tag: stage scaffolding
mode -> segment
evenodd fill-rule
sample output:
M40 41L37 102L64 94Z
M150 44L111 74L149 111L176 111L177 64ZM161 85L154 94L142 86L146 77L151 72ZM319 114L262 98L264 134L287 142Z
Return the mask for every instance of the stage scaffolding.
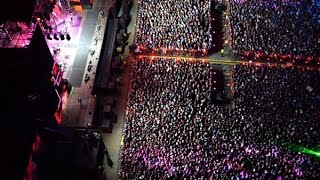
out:
M0 25L0 48L27 48L30 43L35 28L32 24L28 25L24 22L11 21L9 20L4 23Z

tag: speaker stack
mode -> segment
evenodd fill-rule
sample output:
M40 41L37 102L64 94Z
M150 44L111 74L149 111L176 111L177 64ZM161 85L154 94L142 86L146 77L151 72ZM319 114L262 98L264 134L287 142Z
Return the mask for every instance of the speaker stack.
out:
M93 6L94 0L81 0L81 2L83 9L90 10L92 10Z

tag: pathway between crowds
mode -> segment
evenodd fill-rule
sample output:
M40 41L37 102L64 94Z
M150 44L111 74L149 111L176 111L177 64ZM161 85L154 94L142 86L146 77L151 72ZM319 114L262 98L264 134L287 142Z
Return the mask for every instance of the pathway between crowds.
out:
M240 61L229 59L219 59L208 57L194 58L194 57L172 56L158 56L144 55L140 55L136 57L141 57L158 58L168 59L171 58L179 59L190 60L201 60L210 62L212 64L229 65L233 65L248 62L246 61Z
M226 56L221 58L215 54L214 55L207 57L203 57L197 58L193 57L177 56L170 56L150 55L140 55L136 57L140 57L159 58L167 59L172 58L190 60L198 60L207 61L211 64L222 65L233 66L238 64L242 64L251 63L255 65L268 65L273 66L277 65L288 66L292 66L292 64L290 63L281 63L260 61L240 60L236 60L230 56ZM316 67L309 65L295 65L296 67L305 68L311 68L309 69L319 68L320 71L320 67Z

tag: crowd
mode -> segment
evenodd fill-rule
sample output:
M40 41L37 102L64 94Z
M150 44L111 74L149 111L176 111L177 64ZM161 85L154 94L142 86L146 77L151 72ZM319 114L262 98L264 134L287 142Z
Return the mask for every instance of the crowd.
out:
M297 62L320 62L320 7L317 7L315 0L285 0L229 0L230 12L230 17L232 44L232 47L237 55L253 59L255 58L259 58L278 61L286 59L291 61L294 60Z
M277 179L320 179L320 162L310 155L291 151L287 148L288 144L297 144L311 148L319 144L319 134L320 100L316 87L319 87L320 75L318 71L289 68L261 66L241 65L234 67L232 71L234 93L234 97L231 103L227 105L218 105L213 101L215 92L216 69L210 64L206 62L156 58L140 58L134 62L124 129L124 142L121 148L119 178L124 179Z
M140 47L139 50L147 52L154 51L158 52L159 50L165 53L174 52L185 52L185 53L208 50L212 48L214 43L212 23L212 19L210 11L211 5L211 0L186 0L182 1L168 0L139 0L139 7L136 32L135 40L135 44Z

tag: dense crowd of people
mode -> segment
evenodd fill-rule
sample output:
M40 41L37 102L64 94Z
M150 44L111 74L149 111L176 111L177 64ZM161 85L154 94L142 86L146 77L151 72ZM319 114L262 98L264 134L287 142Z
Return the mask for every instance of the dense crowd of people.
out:
M134 62L124 130L124 143L121 149L119 179L264 179L320 179L320 162L310 155L291 151L287 148L289 144L297 144L311 148L319 143L319 137L320 97L316 88L319 87L320 75L318 71L290 68L244 65L239 65L232 69L234 97L231 103L226 105L218 105L213 101L215 92L215 77L217 70L210 64L206 62L156 58L140 58Z
M186 53L200 51L204 51L212 48L214 43L213 35L212 20L210 10L211 4L211 0L186 0L182 1L168 0L139 0L139 7L136 32L135 43L138 46L140 51L154 51L158 52L159 50L165 53L172 52L184 52Z
M297 62L302 61L303 63L311 61L313 62L320 61L320 7L317 7L316 0L297 0L293 1L275 0L229 0L230 14L232 46L236 54L244 57L255 58L282 60L286 59L291 61L294 60Z

